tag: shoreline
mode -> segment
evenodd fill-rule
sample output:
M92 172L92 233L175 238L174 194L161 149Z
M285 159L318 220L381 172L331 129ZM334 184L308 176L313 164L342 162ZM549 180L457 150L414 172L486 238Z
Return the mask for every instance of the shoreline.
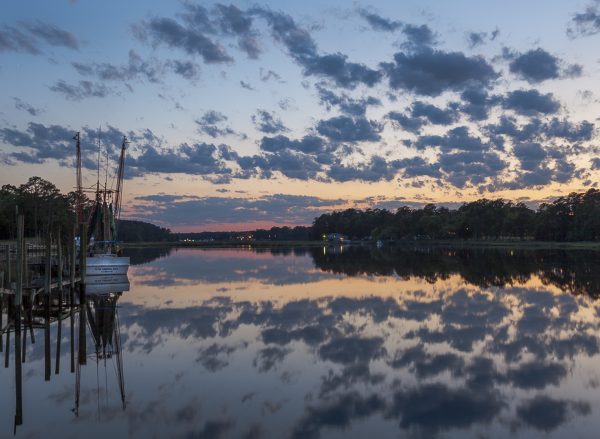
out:
M573 242L531 241L524 241L500 240L496 241L478 240L420 240L418 241L397 241L393 243L384 243L383 248L422 247L444 247L467 248L510 248L528 250L560 249L569 250L600 250L600 242L589 241ZM340 243L331 243L320 241L249 241L245 242L235 241L188 242L150 242L122 243L123 248L209 248L314 248L327 246L340 247ZM372 241L348 241L342 245L368 247L376 247L376 243Z

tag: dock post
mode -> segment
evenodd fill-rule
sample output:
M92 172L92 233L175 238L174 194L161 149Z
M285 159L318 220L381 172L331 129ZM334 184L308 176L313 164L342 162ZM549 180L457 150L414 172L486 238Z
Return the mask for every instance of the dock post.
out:
M16 262L15 266L16 270L16 288L14 302L15 348L15 402L16 406L14 422L15 426L22 424L22 373L21 332L21 316L22 298L23 276L24 272L23 267L24 234L24 217L22 213L17 216L17 235Z
M44 339L45 381L50 381L51 373L51 353L50 338L51 296L51 255L52 239L50 230L50 226L48 226L48 233L46 241L46 252L45 281L44 301L45 307L45 312Z
M10 290L11 286L11 272L10 251L10 243L7 243L5 250L6 254L6 269L7 267L6 276L6 280L5 284Z
M57 339L56 347L55 366L55 374L59 374L60 366L61 345L62 329L63 294L63 261L62 248L61 229L59 225L57 235L57 248L58 270L58 306Z
M80 226L80 272L79 295L79 308L80 312L79 327L79 346L78 359L80 365L85 365L87 361L86 330L86 304L85 281L86 268L87 246L87 225L83 222Z

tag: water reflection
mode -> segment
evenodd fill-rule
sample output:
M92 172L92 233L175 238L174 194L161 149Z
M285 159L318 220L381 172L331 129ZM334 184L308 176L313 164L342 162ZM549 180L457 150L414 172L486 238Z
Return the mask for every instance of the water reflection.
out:
M532 437L588 437L600 426L595 414L600 407L600 350L596 264L599 256L593 252L422 249L385 251L351 248L333 253L321 248L286 253L242 250L179 250L131 269L131 291L116 298L88 301L80 317L94 323L87 339L97 365L123 351L120 371L114 369L117 385L96 393L97 377L91 364L83 367L79 415L76 419L63 401L74 398L73 385L65 381L35 386L39 402L30 405L23 433L32 436L48 434L143 437L288 437L297 438L378 436L383 437ZM117 403L95 412L92 408L110 394ZM28 363L37 364L37 350L27 349ZM127 373L127 390L118 386L124 369ZM36 376L24 372L25 390Z
M14 434L18 432L17 428L24 423L24 407L30 405L27 397L38 397L46 392L38 383L33 396L25 384L25 399L23 392L25 383L38 374L43 362L44 381L52 381L52 350L55 350L54 363L54 376L60 379L61 365L65 351L69 352L71 380L74 386L72 411L76 417L80 415L82 367L88 365L88 357L96 364L97 374L103 367L105 375L114 366L122 408L125 409L125 383L117 303L123 292L112 290L129 284L127 276L121 276L118 283L109 283L105 285L95 282L91 294L84 290L59 292L54 291L50 297L43 295L25 296L22 309L14 308L13 297L8 295L1 295L2 309L7 311L0 323L2 330L1 334L5 341L4 350L5 368L9 368L11 355L14 355ZM98 379L96 391L98 399L98 414L100 414L100 393L108 395L108 387L101 390L101 384ZM28 422L35 424L39 421L39 414L34 412ZM43 335L43 347L35 343L41 332ZM88 337L92 340L93 353L88 352ZM60 398L61 403L69 399L65 393ZM11 412L7 407L3 407L3 413ZM67 326L67 334L63 333L63 325ZM14 346L11 342L11 334L14 334ZM103 384L108 385L108 374ZM63 345L68 343L68 351Z

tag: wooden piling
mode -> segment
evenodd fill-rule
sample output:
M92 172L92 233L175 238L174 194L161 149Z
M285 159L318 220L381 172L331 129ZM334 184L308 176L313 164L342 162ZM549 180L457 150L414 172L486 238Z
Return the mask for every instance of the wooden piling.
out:
M23 267L24 263L24 257L23 253L25 248L24 243L24 217L22 213L17 216L17 235L16 262L15 266L16 270L16 286L14 302L15 350L15 402L16 406L14 422L15 426L22 424L22 363L23 361L21 349L24 349L21 344L21 317L22 297L23 277L24 271Z
M13 296L8 294L7 307L7 312L8 316L7 321L6 342L5 347L5 368L9 368L10 348L10 321L12 316Z
M45 381L49 381L51 376L51 354L50 337L51 295L51 257L52 237L49 229L46 241L46 257L45 276L44 299L45 308L44 342Z
M63 262L62 247L61 230L59 226L57 234L57 242L58 282L58 312L57 333L57 337L55 361L55 374L59 374L60 366L62 327L63 296Z
M8 242L5 249L6 261L6 281L5 286L6 284L7 288L11 288L11 271L10 250L10 245Z

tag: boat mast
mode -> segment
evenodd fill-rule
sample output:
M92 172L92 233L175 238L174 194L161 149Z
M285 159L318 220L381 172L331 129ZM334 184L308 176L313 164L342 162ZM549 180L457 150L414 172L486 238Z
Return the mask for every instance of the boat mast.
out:
M73 139L76 140L76 205L76 209L77 223L81 224L83 220L83 208L82 177L81 155L80 136L80 132L77 132Z
M98 143L97 164L97 175L96 196L96 200L97 202L101 201L100 192L100 158L101 149L100 136L100 128L99 126L98 135Z
M121 150L118 168L117 179L117 184L115 194L114 212L114 216L117 220L120 218L122 198L122 194L124 173L124 166L126 146L129 142L126 136L123 136L123 140Z

